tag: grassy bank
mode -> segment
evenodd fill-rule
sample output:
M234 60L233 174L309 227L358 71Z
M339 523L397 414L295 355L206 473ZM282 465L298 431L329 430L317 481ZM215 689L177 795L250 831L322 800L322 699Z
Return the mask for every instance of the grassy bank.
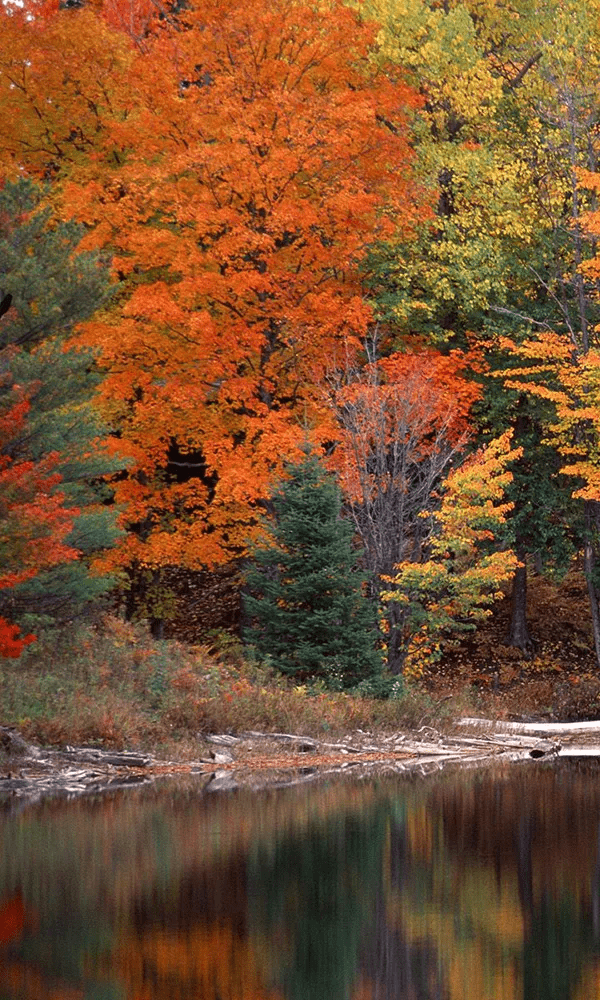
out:
M144 748L192 756L199 734L254 730L337 735L359 728L374 731L416 727L448 721L458 706L448 699L435 699L416 686L405 685L397 698L383 700L324 691L317 686L295 685L262 666L247 663L233 642L222 648L186 645L173 640L153 642L141 626L132 626L112 617L93 627L80 627L69 632L43 635L16 660L0 660L0 724L15 726L26 736L51 745L80 744Z

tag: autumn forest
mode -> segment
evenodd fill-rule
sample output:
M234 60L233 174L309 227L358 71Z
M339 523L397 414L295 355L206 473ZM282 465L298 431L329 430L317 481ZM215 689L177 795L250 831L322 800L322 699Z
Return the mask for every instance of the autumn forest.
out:
M252 654L302 683L317 679L327 688L391 694L398 676L414 680L489 616L499 594L513 594L507 642L527 657L532 649L527 603L528 573L557 580L576 571L588 600L581 608L600 665L600 4L596 3L470 0L180 0L15 0L2 5L0 67L0 654L16 666L48 630L70 630L107 612L145 627L159 640L185 605L185 581L222 580L232 606L231 629Z

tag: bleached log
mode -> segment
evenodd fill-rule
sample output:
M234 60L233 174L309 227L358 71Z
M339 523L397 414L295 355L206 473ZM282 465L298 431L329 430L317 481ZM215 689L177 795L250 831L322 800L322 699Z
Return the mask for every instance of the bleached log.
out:
M556 736L563 735L588 735L594 733L600 734L600 720L567 723L495 721L477 718L464 718L458 721L458 725L498 733L505 732L515 732L523 734Z

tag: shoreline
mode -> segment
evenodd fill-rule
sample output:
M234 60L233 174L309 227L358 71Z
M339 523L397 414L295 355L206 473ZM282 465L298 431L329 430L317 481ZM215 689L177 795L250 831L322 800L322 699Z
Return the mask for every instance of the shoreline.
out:
M165 760L143 752L106 750L88 747L43 748L27 742L16 730L0 726L0 745L4 750L4 759L0 764L0 809L23 808L54 798L70 799L146 785L166 777L188 776L198 779L200 791L231 791L241 788L259 790L307 783L327 776L417 772L424 774L451 766L468 768L538 760L554 761L566 757L600 757L600 722L578 723L517 723L464 717L446 734L426 725L416 732L395 732L382 736L358 730L347 734L346 739L333 743L300 734L248 732L237 734L214 734L199 738L197 760Z

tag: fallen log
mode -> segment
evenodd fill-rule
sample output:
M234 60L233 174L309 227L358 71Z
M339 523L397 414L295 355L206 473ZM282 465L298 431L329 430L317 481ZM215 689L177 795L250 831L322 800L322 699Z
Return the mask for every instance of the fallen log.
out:
M68 746L63 750L58 752L65 760L86 763L93 763L123 767L148 767L153 762L151 757L128 751L117 752L91 748L80 748Z
M492 731L497 735L501 733L518 733L530 735L572 735L577 736L595 734L600 735L600 720L564 723L541 722L496 721L477 718L464 718L458 721L458 726L469 727L483 731Z

